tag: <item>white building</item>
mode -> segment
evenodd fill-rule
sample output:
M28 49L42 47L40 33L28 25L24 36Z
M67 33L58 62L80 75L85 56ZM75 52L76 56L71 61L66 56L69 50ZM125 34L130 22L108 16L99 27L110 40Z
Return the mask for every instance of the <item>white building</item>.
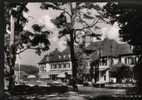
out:
M126 44L120 44L115 41L116 40L111 40L106 38L102 41L93 42L88 45L87 46L86 50L82 59L85 59L87 63L86 64L86 68L88 75L90 74L90 69L92 65L93 67L93 72L95 76L96 74L96 80L99 84L99 82L105 83L110 81L110 72L111 66L117 64L121 63L131 66L129 67L133 67L137 61L138 60L138 56L134 54L133 53L131 48L130 45ZM53 78L57 77L59 74L68 73L70 76L72 73L72 64L70 58L70 54L69 47L62 52L58 51L57 49L48 55L47 55L43 58L39 64L40 66L39 75L48 75ZM96 61L100 63L99 64L98 69L96 65L92 63L92 62Z
M39 76L49 76L53 79L55 79L58 75L67 73L67 74L71 75L72 73L72 64L70 59L70 55L68 49L66 49L62 52L61 52L57 49L56 48L53 52L48 55L47 55L43 58L39 64L40 68L39 66Z

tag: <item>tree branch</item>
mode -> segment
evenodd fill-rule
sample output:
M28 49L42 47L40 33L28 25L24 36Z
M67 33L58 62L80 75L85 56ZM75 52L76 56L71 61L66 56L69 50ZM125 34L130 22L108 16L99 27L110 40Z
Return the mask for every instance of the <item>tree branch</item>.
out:
M32 47L30 48L25 48L22 50L16 53L17 54L23 53L25 51L29 49L34 49L32 50L40 49L44 49L40 47L34 47L36 48Z
M26 48L18 52L15 53L18 54L19 54L27 50L29 48Z
M111 23L108 21L107 21L103 18L103 14L102 14L99 12L98 12L100 16L99 17L101 20L107 23Z
M76 18L79 13L79 10L77 9L78 7L77 3L76 6L74 10L74 15L72 16L74 20L73 21L72 23L74 23Z
M71 17L71 14L64 9L59 8L57 9L61 10L67 14Z
M75 29L75 31L81 31L85 29L91 28L97 24L100 19L96 19L98 20L94 23L95 24L89 25L86 23L84 23L88 26L78 29Z

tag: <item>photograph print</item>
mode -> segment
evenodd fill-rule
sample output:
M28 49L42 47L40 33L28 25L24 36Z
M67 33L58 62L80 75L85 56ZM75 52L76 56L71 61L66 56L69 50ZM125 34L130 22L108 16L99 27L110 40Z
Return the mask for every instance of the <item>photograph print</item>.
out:
M130 2L127 0L122 1L122 0L115 1L111 0L77 1L71 1L67 0L63 1L37 0L29 1L26 0L22 1L3 1L4 17L3 21L4 25L4 63L0 70L1 71L0 82L0 97L3 100L133 100L142 100L142 67L141 69L142 61L142 22L141 1L131 0Z

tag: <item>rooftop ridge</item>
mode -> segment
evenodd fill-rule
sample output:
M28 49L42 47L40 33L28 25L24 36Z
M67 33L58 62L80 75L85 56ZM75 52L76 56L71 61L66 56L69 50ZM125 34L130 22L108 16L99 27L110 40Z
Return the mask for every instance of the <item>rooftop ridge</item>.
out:
M134 52L131 49L129 44L125 43L121 44L122 43L119 43L113 39L109 39L107 38L101 41L93 42L91 42L87 47L88 51L89 50L93 49L91 50L101 51L101 57L109 56L113 56L116 57L120 55L131 54ZM42 62L47 62L47 60L50 61L60 61L61 59L59 56L66 56L67 57L62 57L62 59L63 60L70 60L69 56L70 54L70 50L68 46L67 49L66 47L63 51L59 51L57 48L49 54L49 56L46 55L41 61ZM79 49L79 47L75 46L75 51L76 53ZM46 58L48 57L49 59Z

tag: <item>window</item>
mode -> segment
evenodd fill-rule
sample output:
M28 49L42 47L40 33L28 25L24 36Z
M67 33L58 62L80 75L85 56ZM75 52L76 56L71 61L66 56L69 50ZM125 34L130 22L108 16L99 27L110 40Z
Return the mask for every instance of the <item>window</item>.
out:
M110 63L112 66L114 64L114 60L111 56ZM107 64L106 63L106 65L107 65Z
M66 64L63 64L63 68L66 68Z
M132 64L132 58L130 56L128 59L128 64Z
M53 69L53 64L51 64L51 69Z
M56 65L54 64L52 64L51 69L55 69Z
M135 58L134 57L130 59L132 60L131 63L131 64L135 64Z
M60 60L61 58L60 54L59 56L58 56Z
M104 80L106 81L106 73L104 76Z
M133 64L131 65L136 64L136 57L132 57L131 60L131 64Z
M46 68L45 70L46 66L41 66L40 69L41 72L46 72Z
M58 65L60 70L61 67L61 64Z
M125 60L126 64L131 64L129 65L134 64L135 64L135 58L133 57L128 57L125 59L126 61Z
M65 65L67 66L65 67L70 68L70 64L69 63Z
M121 57L119 57L118 60L119 63L121 63Z
M102 65L105 65L106 67L107 63L107 58L102 58Z
M87 66L90 66L90 62L88 60Z
M68 57L70 58L71 57L69 53Z
M137 62L137 57L135 57L135 65Z
M125 64L127 64L127 58L125 58Z
M54 69L58 68L57 67L56 63L54 66Z

